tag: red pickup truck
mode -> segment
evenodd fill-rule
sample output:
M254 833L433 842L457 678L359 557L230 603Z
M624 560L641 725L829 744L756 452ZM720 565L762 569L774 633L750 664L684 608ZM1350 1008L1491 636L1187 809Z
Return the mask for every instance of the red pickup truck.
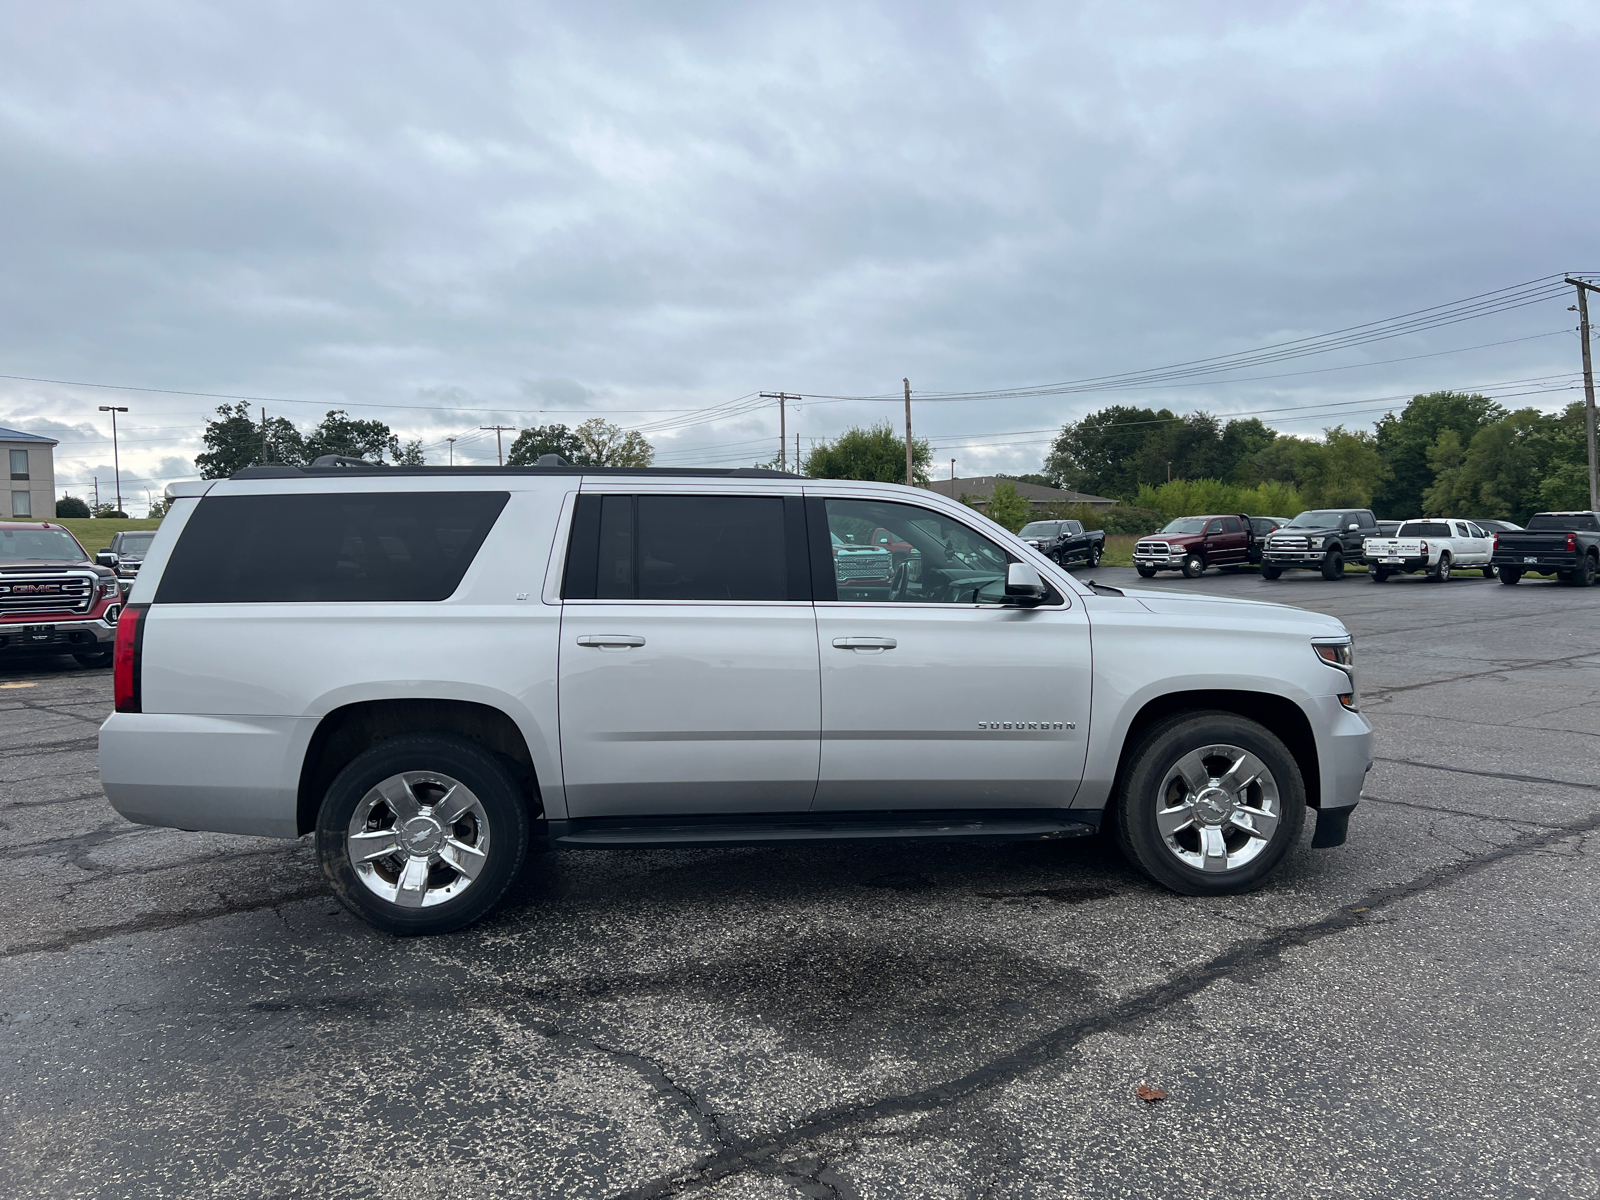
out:
M68 529L50 522L0 522L0 658L10 659L19 654L72 654L84 667L110 666L121 599L116 573L95 563Z

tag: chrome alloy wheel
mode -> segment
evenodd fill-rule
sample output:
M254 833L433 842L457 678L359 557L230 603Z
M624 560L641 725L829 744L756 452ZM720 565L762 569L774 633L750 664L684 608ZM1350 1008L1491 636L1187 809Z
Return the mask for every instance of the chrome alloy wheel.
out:
M356 807L347 830L346 848L351 866L365 887L382 899L404 908L425 908L448 901L471 887L488 859L491 829L481 800L461 782L438 772L406 771L383 780L366 793Z
M1160 788L1155 822L1168 851L1182 863L1205 872L1224 872L1245 866L1265 850L1277 830L1283 811L1277 783L1263 761L1238 746L1218 744L1199 747L1180 758L1170 769Z

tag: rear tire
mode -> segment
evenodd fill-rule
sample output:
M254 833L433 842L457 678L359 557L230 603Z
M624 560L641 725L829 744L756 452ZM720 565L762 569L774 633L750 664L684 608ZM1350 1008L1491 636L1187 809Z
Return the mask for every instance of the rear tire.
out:
M1327 581L1333 581L1344 577L1344 560L1341 552L1333 551L1324 558L1321 570L1322 578Z
M1276 565L1264 563L1261 567L1261 575L1263 579L1271 580L1275 580L1280 578L1282 574L1282 568Z
M1498 574L1500 581L1503 585L1516 585L1520 580L1522 576L1522 571L1504 566L1498 567Z
M1482 568L1483 576L1487 579L1492 579L1496 577L1496 572L1494 567L1490 566L1485 566Z
M1585 556L1583 565L1574 570L1572 580L1574 586L1586 588L1594 586L1597 574L1600 569L1600 561L1594 554Z
M1372 582L1380 584L1386 582L1390 574L1388 571L1374 569L1369 571L1369 575Z
M1102 548L1098 545L1091 545L1090 547L1087 562L1089 568L1096 568L1100 565L1102 553Z
M1126 857L1156 883L1185 895L1226 895L1255 890L1268 882L1299 837L1306 807L1304 782L1298 765L1280 740L1262 725L1229 712L1204 710L1180 713L1152 725L1129 750L1113 812L1114 834ZM1241 789L1233 786L1240 776L1251 780Z
M1428 571L1428 578L1434 582L1448 582L1451 577L1451 558L1448 552L1443 552L1435 566Z
M358 755L336 776L323 801L316 830L317 856L339 902L369 924L393 935L443 934L479 919L500 900L522 866L529 837L528 812L519 786L497 757L473 742L443 734L421 734L390 739Z

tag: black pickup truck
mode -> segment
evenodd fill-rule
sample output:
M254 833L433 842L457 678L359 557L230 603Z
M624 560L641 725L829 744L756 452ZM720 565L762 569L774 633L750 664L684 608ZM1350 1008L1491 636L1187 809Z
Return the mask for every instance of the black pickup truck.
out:
M1600 512L1541 512L1532 517L1525 529L1496 533L1492 561L1502 584L1515 585L1526 573L1554 576L1562 582L1582 587L1593 587L1600 565Z
M1031 544L1065 568L1081 564L1093 568L1099 565L1104 550L1105 534L1103 530L1085 531L1081 523L1075 520L1043 520L1027 523L1019 532L1018 536Z

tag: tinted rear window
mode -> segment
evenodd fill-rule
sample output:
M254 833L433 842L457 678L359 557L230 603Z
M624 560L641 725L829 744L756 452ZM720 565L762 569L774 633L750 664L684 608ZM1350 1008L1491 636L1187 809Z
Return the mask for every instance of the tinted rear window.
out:
M156 595L156 603L441 601L449 597L457 587L510 496L508 492L462 492L290 494L202 498L179 538Z
M1401 526L1396 535L1401 538L1420 538L1429 537L1448 538L1452 536L1452 532L1448 523L1442 522L1407 522Z
M1594 515L1590 514L1537 514L1530 519L1527 529L1531 531L1594 531L1600 528Z

